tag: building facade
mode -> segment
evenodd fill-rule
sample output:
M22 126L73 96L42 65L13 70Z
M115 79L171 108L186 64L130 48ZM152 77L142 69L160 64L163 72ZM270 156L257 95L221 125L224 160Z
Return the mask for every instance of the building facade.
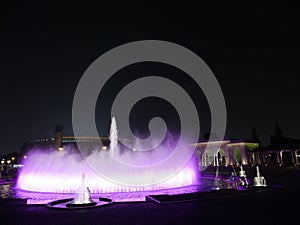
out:
M293 166L300 165L300 140L282 136L281 132L277 126L275 130L275 136L272 136L270 145L265 147L261 146L258 138L253 138L257 141L249 140L231 139L215 140L211 141L205 140L190 145L195 146L195 153L198 159L199 165L204 167L211 166L222 166L253 165L276 166ZM21 154L24 155L30 150L34 148L43 149L66 150L79 151L77 143L81 143L81 153L89 154L94 150L96 145L101 141L103 150L109 149L110 142L109 137L83 137L65 136L63 132L63 125L57 125L53 138L46 138L25 142L21 150Z
M251 151L258 148L259 144L251 141L228 139L223 139L225 140L206 141L206 140L192 145L195 146L196 152L198 158L199 166L203 166L205 167L210 165L215 166L241 165L247 165L255 163L254 159L251 158Z

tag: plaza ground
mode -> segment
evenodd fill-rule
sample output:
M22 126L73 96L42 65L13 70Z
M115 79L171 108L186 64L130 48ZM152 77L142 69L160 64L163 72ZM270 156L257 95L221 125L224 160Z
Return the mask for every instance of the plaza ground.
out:
M110 225L123 224L138 225L147 224L151 225L170 224L183 224L187 225L200 224L209 224L207 225L224 224L256 225L265 224L298 224L299 220L298 212L300 183L300 167L261 167L261 175L265 177L269 186L261 192L257 193L238 195L229 195L224 194L223 197L213 198L201 198L191 201L161 204L153 202L117 203L97 208L68 210L47 208L45 205L26 205L24 200L5 199L0 201L0 217L4 224L28 224L32 225L39 224L70 224L74 225L91 224L101 224ZM245 169L249 177L255 177L255 167L246 167ZM220 168L220 175L227 175L231 168ZM208 174L214 174L214 168L213 167L204 171Z

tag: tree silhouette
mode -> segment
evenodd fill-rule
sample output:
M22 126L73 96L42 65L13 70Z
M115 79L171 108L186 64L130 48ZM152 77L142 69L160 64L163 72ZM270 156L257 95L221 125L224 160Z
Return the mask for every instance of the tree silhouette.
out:
M275 137L277 138L281 138L282 136L282 132L278 122L276 120L275 125Z
M271 145L274 145L275 143L275 139L274 135L271 134L270 137L270 141Z
M56 125L55 130L55 132L63 132L64 128L65 127L61 124L57 124L59 125Z
M255 127L253 125L252 130L252 140L260 144L261 143L259 138Z

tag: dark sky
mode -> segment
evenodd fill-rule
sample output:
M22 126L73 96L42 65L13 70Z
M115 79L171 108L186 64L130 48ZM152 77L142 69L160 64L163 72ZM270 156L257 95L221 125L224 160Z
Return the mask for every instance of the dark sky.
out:
M204 60L214 73L223 91L227 108L227 137L251 139L251 127L255 127L262 142L267 145L274 130L274 123L278 121L284 135L300 139L299 127L300 123L300 94L298 82L300 57L299 40L299 9L285 8L275 10L251 9L237 11L225 9L199 8L191 6L167 7L146 6L142 8L128 8L117 5L113 7L80 6L66 5L54 6L48 3L38 4L22 3L18 5L11 5L1 8L0 35L0 71L1 75L0 90L1 109L0 114L0 153L18 152L25 140L52 137L56 124L64 124L66 134L72 134L72 103L75 90L80 78L91 63L105 52L120 45L133 41L151 39L170 41L181 45L193 51ZM135 68L127 68L128 76L122 80L115 78L107 89L104 103L97 107L98 124L105 134L109 125L109 103L117 89L134 78ZM205 102L190 81L182 79L182 84L195 99L198 106ZM137 65L136 71L145 70L159 72L160 68L176 74L173 68L163 68L159 65ZM209 129L209 116L205 119L208 113L204 111L201 119L204 125L203 133ZM137 126L142 123L142 119L137 119ZM155 115L155 112L150 112L148 116Z

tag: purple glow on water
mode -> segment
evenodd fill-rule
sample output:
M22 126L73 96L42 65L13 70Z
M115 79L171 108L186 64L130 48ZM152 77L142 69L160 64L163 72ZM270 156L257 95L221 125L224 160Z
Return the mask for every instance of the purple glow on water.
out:
M195 160L192 160L177 173L160 183L154 183L153 181L157 173L163 174L173 169L173 165L169 165L162 171L149 170L149 173L145 174L141 177L136 174L132 174L124 172L118 176L126 176L126 185L113 182L101 176L97 173L82 159L81 155L73 153L68 153L68 151L51 151L33 150L23 162L24 166L19 174L16 187L23 190L37 192L60 193L76 193L82 182L82 173L85 173L87 178L86 183L92 193L136 192L156 190L182 187L195 184L198 182L198 166ZM93 158L101 163L107 163L107 167L112 169L110 171L115 177L119 175L116 175L112 166L109 162L109 158L105 155L110 152L102 149L101 151L90 155L89 158ZM137 179L142 179L144 183L149 185L135 185ZM135 154L134 152L129 154Z

